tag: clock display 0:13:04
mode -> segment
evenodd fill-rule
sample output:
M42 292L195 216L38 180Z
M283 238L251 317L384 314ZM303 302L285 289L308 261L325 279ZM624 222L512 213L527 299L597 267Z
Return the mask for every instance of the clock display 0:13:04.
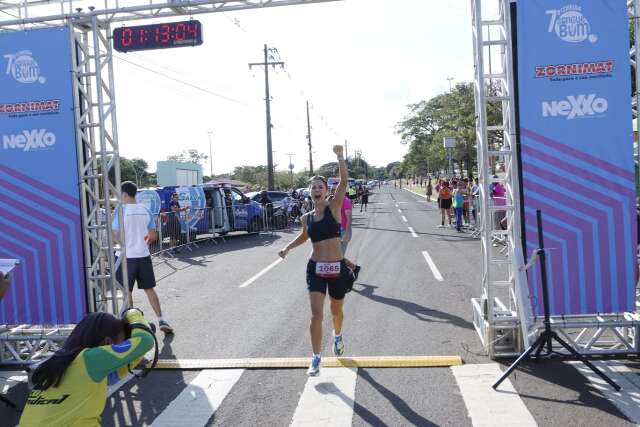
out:
M148 25L144 26L115 28L113 35L114 47L117 51L124 52L134 50L154 49L167 47L190 46L202 44L201 25L199 21L187 21L182 22Z

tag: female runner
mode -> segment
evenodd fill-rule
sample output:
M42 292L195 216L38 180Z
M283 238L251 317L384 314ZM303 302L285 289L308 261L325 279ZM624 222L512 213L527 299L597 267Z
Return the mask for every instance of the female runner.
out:
M335 197L328 201L329 191L325 177L315 176L311 181L311 193L314 209L302 217L303 228L299 236L280 251L279 255L284 259L290 250L304 243L309 237L312 241L313 250L305 272L311 307L311 318L310 331L313 356L307 373L311 376L319 375L321 356L323 309L326 293L329 292L331 310L334 328L333 335L333 351L336 356L341 356L344 352L344 344L342 336L344 296L351 290L355 277L345 263L341 245L340 223L342 202L347 190L348 174L342 146L338 145L332 149L339 159L340 181L336 189Z

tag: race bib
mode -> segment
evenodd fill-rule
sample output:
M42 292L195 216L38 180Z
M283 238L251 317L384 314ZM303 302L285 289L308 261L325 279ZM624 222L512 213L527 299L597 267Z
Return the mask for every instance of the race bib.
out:
M316 270L315 272L316 276L324 278L336 278L340 277L341 267L341 262L316 262Z

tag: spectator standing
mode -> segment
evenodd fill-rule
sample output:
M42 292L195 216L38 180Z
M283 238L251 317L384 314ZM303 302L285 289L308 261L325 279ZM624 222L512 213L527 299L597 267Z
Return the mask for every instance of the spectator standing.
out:
M448 181L444 181L441 186L440 190L438 194L438 200L439 208L441 211L441 223L440 227L445 227L445 213L448 218L449 226L451 226L452 222L451 208L452 206L452 193Z
M9 275L4 275L4 274L0 272L0 301L1 301L8 290L10 286L11 281Z
M433 193L433 190L431 178L429 178L426 188L426 194L428 203L429 202L431 201L431 197Z
M453 206L455 211L456 225L456 230L461 233L462 230L463 218L464 202L467 191L462 181L458 181L458 187L454 190L453 197Z
M127 180L121 185L122 203L117 209L122 210L122 214L124 226L125 242L119 242L120 233L119 216L117 212L114 216L112 227L114 240L125 246L130 304L133 300L132 293L135 283L139 284L138 288L144 290L151 306L157 316L160 329L167 334L173 333L173 329L163 317L160 302L157 294L154 289L156 284L152 262L148 245L157 239L156 225L152 214L144 205L136 203L137 185ZM117 270L117 278L122 284L122 268Z
M499 182L495 182L493 186L493 190L491 193L491 197L495 206L502 206L506 205L506 190L504 186ZM506 217L506 211L502 210L499 210L495 212L496 229L506 229L506 225L504 221Z

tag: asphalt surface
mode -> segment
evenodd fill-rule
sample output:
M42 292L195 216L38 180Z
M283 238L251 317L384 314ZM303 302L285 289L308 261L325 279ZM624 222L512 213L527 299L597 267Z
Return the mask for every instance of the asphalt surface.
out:
M438 228L439 216L435 205L409 192L388 186L372 195L367 213L354 209L354 234L346 257L363 266L360 276L346 300L344 335L347 356L461 355L466 364L491 364L472 325L471 298L480 295L480 242L450 229ZM239 286L278 259L277 251L297 235L297 230L272 234L236 236L216 245L207 242L172 259L156 259L157 288L165 316L176 330L174 337L158 334L161 359L209 359L283 357L309 357L311 352L308 334L309 306L304 274L311 247L310 242L290 252L287 258L245 288ZM352 425L413 425L472 426L464 401L450 368L358 369ZM519 395L539 425L629 426L633 424L571 365L559 361L526 364L510 378ZM209 421L208 425L289 426L308 378L304 369L246 370ZM155 371L143 380L132 379L108 400L103 419L104 426L150 425L197 375L199 371ZM326 306L323 355L330 356L331 318ZM445 280L437 282L421 252L427 250ZM13 387L8 395L21 405L26 397L26 386ZM153 313L142 291L134 291L134 301L148 314ZM16 424L2 407L0 417L10 425ZM417 238L407 229L413 227Z

